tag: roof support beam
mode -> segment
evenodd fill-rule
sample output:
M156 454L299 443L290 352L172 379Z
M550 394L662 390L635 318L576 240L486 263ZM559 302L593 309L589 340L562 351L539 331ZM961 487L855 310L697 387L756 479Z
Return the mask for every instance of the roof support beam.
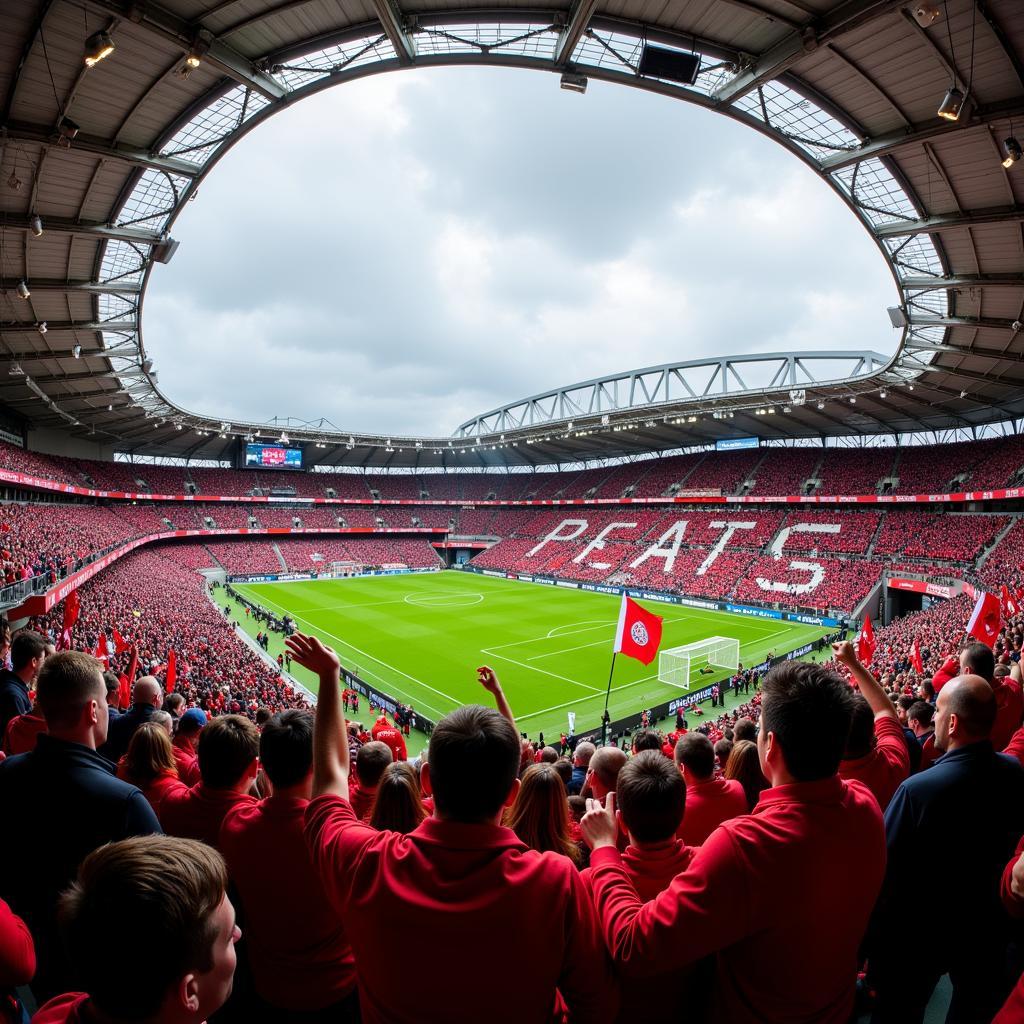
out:
M868 159L887 156L905 147L987 126L1008 118L1024 117L1024 103L1018 97L1013 100L980 107L972 111L969 118L965 117L956 122L949 122L940 118L921 124L914 124L903 130L865 139L857 149L835 154L821 161L820 166L825 172L832 172L851 166Z
M713 98L721 104L730 104L769 81L778 77L794 66L806 53L811 52L824 43L875 19L898 9L904 0L847 0L843 4L801 29L791 33L756 59L754 63L737 74L714 93Z
M186 20L150 1L140 4L131 0L84 0L85 4L93 9L126 19L152 35L181 49L183 55L188 52L194 41L195 31ZM215 38L203 58L204 61L235 81L261 93L273 102L287 99L288 90L273 78L258 69L240 53Z
M53 332L69 331L74 332L99 332L134 333L137 328L135 321L112 321L103 322L47 321L48 331ZM0 335L13 334L36 333L37 329L35 322L19 322L11 324L0 323Z
M82 348L76 357L74 350L38 351L29 350L18 352L10 352L0 353L0 359L7 361L23 363L37 361L46 361L58 359L68 359L92 357L106 357L109 353L104 349L96 348L88 349Z
M85 281L65 281L33 278L28 281L32 292L54 292L65 293L78 291L95 294L137 295L141 293L141 283L135 282L123 282L113 281L108 283ZM18 281L8 280L0 280L0 291L7 290L13 291L17 286Z
M1020 206L1007 207L972 211L960 214L943 214L915 221L898 221L876 227L872 231L878 238L892 238L912 235L934 233L949 229L964 228L990 224L1017 223L1024 221L1024 207Z
M939 290L949 288L986 288L1007 287L1024 288L1024 274L1010 274L976 275L966 274L943 277L918 276L902 278L900 282L903 288L919 291L924 290Z
M556 66L562 67L567 64L589 24L597 5L597 0L573 0L567 23L560 33L555 47L554 62Z
M946 327L960 327L980 329L990 329L1012 331L1016 333L1020 330L1020 321L1000 318L981 318L949 316L939 317L921 316L911 316L908 321L912 326L919 327L939 326Z
M391 0L372 0L372 4L383 30L393 45L395 52L400 64L407 66L413 63L416 57L416 52L414 40L406 28L402 14L396 3Z
M72 142L71 149L76 152L83 153L141 168L154 169L181 176L195 178L202 172L202 166L176 157L165 157L142 150L118 144L110 140L79 133ZM7 124L2 135L12 141L35 144L57 150L62 148L52 127L15 122Z
M103 241L116 240L132 242L142 245L153 245L164 239L163 233L147 229L124 226L120 227L97 223L80 222L65 218L48 218L43 219L44 232L50 232L90 237ZM29 231L31 227L28 217L0 215L0 230Z

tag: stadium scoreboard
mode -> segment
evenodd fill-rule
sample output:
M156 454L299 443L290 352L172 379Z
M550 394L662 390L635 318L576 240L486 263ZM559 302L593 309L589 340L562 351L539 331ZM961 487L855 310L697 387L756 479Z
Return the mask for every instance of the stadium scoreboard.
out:
M301 470L303 466L302 452L300 448L271 445L248 443L245 448L244 468L284 470Z

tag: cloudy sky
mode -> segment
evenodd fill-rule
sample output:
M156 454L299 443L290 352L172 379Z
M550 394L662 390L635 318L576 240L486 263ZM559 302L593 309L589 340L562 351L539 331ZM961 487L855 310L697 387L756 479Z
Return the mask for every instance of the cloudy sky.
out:
M303 101L250 134L214 170L173 230L182 243L173 263L154 271L145 306L145 343L160 372L162 391L188 410L231 418L325 417L342 429L421 434L448 433L475 413L555 386L649 364L759 351L866 348L889 352L897 339L884 311L897 295L878 251L839 199L794 157L756 133L688 104L592 81L585 97L559 90L556 77L524 71L458 68L390 74L343 86Z

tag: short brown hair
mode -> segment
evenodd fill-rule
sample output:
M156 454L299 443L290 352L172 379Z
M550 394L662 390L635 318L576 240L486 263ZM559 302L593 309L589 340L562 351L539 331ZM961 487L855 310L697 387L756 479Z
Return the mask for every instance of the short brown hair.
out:
M495 710L478 705L467 705L445 716L434 729L430 741L429 772L436 808L443 817L467 823L484 822L498 813L510 792L519 768L521 750L520 739L512 724Z
M125 1020L147 1019L157 1012L171 985L191 971L206 972L213 966L213 946L217 937L214 915L226 893L227 871L220 853L199 841L152 834L108 844L89 854L80 866L78 878L59 900L59 919L69 954L93 1003L106 1015ZM146 956L136 958L129 971L111 971L109 951L123 947L126 938L145 941Z
M715 749L708 737L701 733L693 732L681 737L677 743L674 752L674 759L677 764L684 767L696 777L702 780L710 778L714 774L715 760Z
M381 741L371 741L360 746L356 754L355 771L361 787L370 788L378 785L385 770L394 760L391 748Z
M106 704L106 686L103 679L101 662L91 655L81 652L65 651L46 659L39 673L37 684L37 701L49 728L74 726L86 704L91 700Z
M200 733L197 750L201 778L205 786L216 789L228 788L237 784L251 764L258 757L260 734L254 724L244 716L231 714L213 719Z
M683 819L686 796L686 786L682 776L673 763L660 752L644 750L624 765L619 773L616 789L616 801L624 823L632 836L642 842L658 842L674 835Z

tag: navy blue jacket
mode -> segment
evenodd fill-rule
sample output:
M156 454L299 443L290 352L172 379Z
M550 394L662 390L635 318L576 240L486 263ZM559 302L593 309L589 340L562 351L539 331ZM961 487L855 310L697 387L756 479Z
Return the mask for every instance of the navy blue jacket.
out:
M143 724L150 721L157 708L149 704L139 706L133 704L127 712L109 719L107 740L99 750L100 754L116 764L125 753L136 730Z
M588 768L581 766L573 766L572 773L567 788L569 795L579 795L583 788Z
M944 879L940 929L928 934L928 944L954 944L962 940L977 949L979 943L1000 946L1008 923L999 900L1000 876L1024 830L1024 770L1016 759L996 752L987 740L965 746L940 758L931 768L906 779L897 790L885 814L888 860L881 910L896 915L888 922L895 931L906 925L905 902L922 879L940 874ZM904 936L909 943L917 937Z
M56 938L55 911L57 897L76 876L83 857L107 842L163 831L151 807L139 789L116 778L114 765L90 748L41 734L33 751L0 761L0 804L7 833L0 845L0 895L28 924L35 938L39 968L34 990L41 1000L69 983Z
M10 720L20 715L29 713L32 707L28 687L14 672L6 669L0 671L0 742L5 734L7 726Z

